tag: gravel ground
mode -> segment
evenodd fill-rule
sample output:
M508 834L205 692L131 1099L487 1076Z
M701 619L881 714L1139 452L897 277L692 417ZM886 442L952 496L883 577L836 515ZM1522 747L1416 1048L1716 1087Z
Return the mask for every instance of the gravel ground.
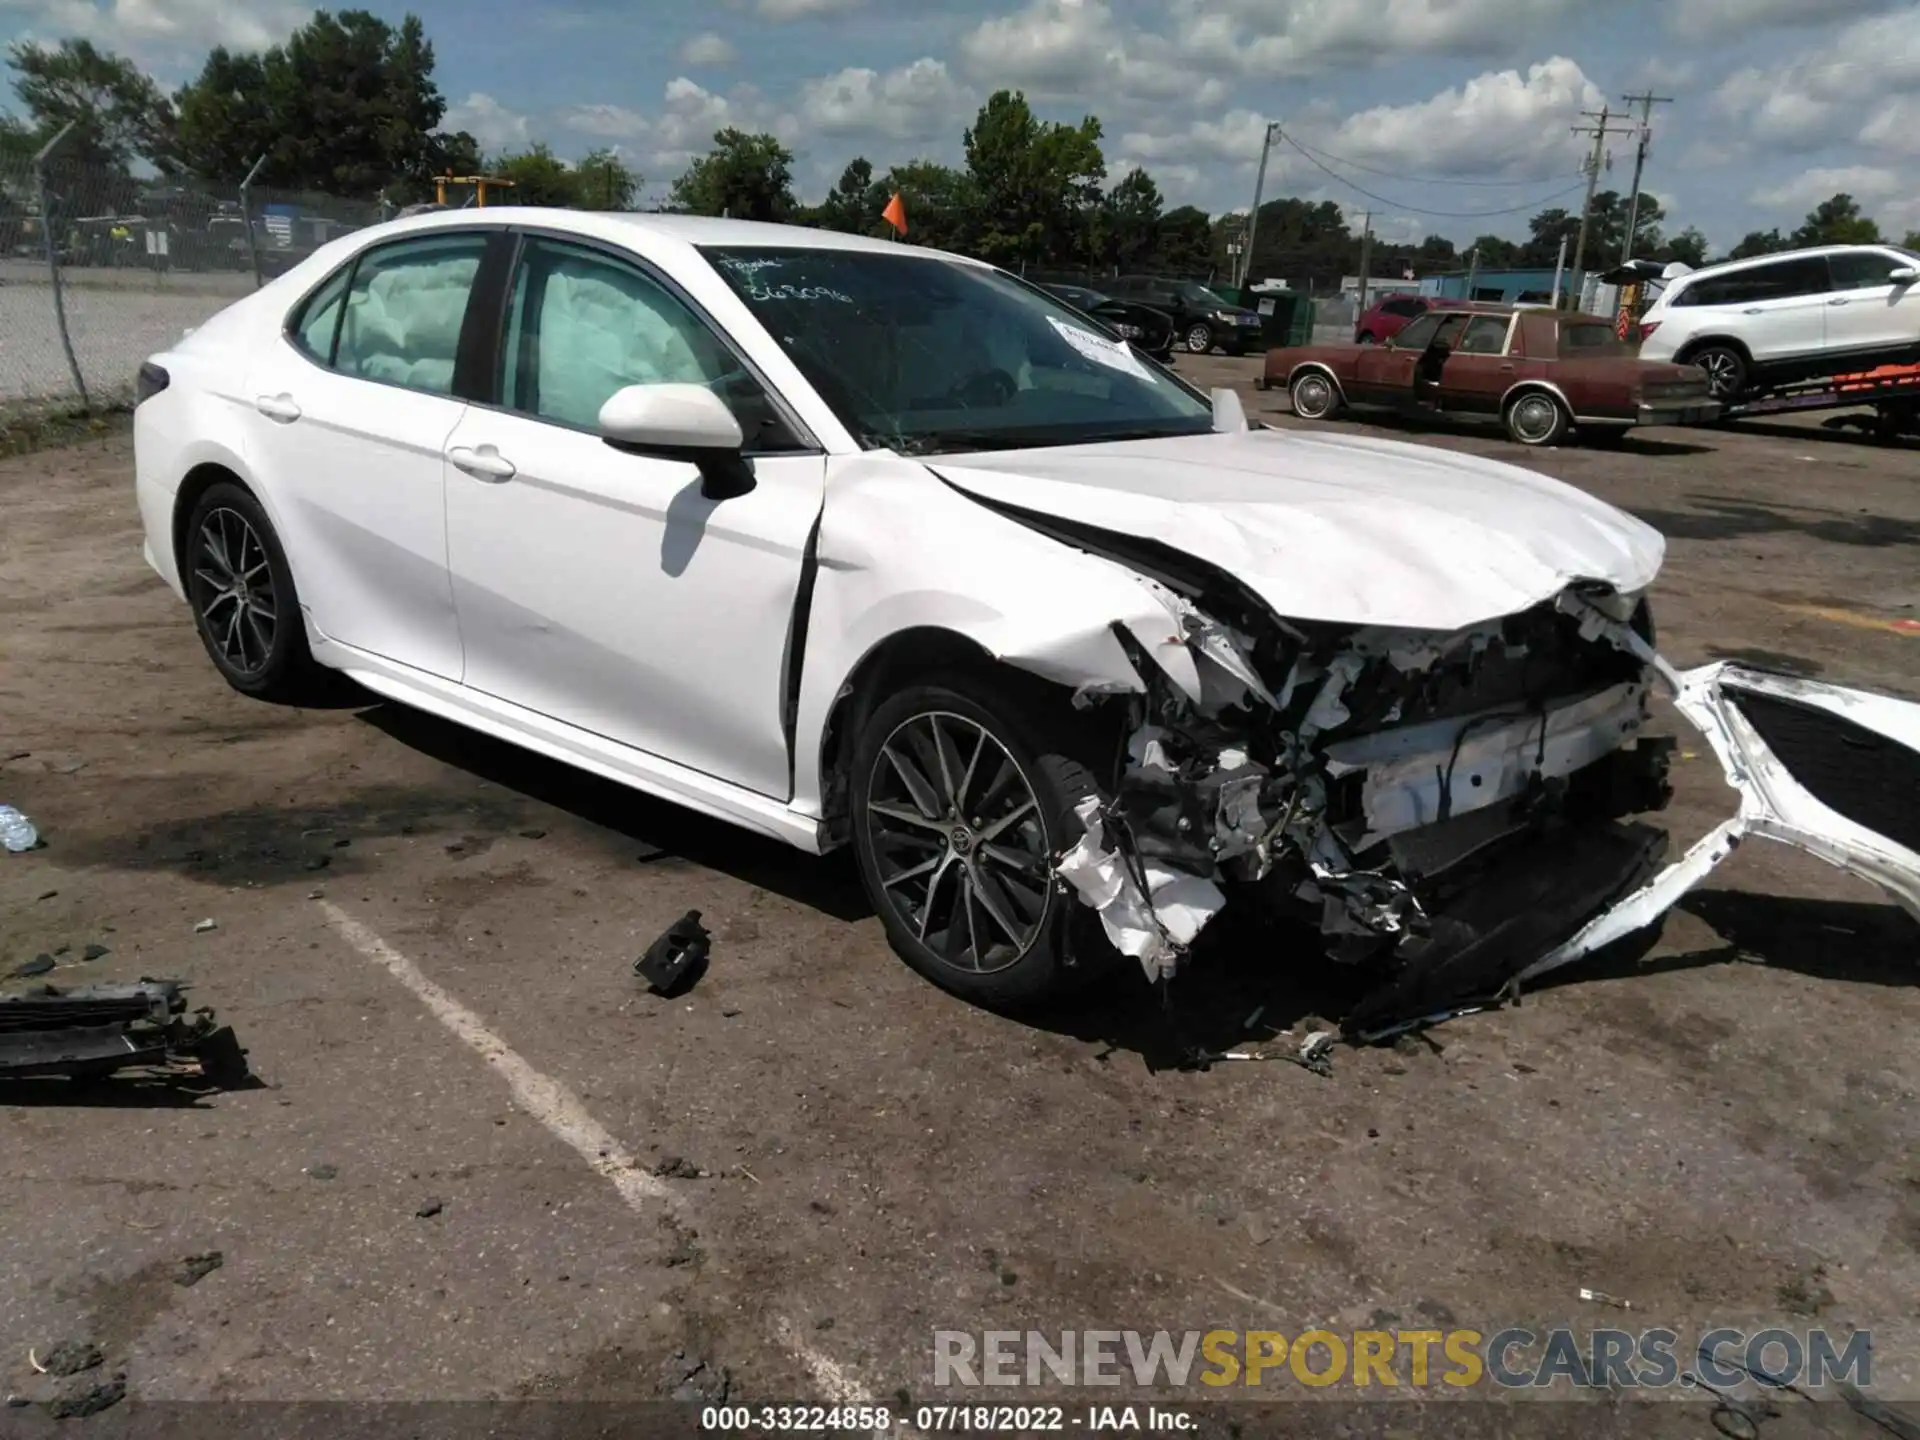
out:
M141 1400L643 1398L671 1390L676 1351L747 1398L932 1397L932 1330L1302 1328L1432 1324L1871 1329L1876 1393L1920 1399L1920 1185L1915 928L1875 892L1806 858L1754 842L1676 913L1645 960L1577 971L1513 1009L1456 1020L1423 1043L1336 1055L1330 1079L1282 1063L1179 1072L1166 1022L1136 985L1043 1025L996 1018L941 995L893 959L844 862L813 860L382 703L296 711L245 701L219 683L183 611L141 563L126 436L0 464L0 759L0 795L42 824L48 848L0 860L0 968L52 953L55 982L176 975L239 1029L263 1087L203 1097L168 1088L44 1086L0 1093L0 1366L7 1389L43 1396L28 1348L89 1339ZM1855 444L1800 424L1722 432L1652 431L1616 450L1521 454L1493 433L1441 432L1431 442L1530 463L1643 515L1671 537L1659 598L1663 648L1683 665L1725 655L1920 698L1920 452ZM1256 1004L1297 1039L1316 994L1312 971L1245 933L1215 947L1187 993L1194 1033L1231 1042ZM675 1002L642 994L628 967L652 936L690 907L715 928L712 969ZM1705 747L1685 747L1671 823L1687 839L1731 810ZM1257 361L1180 362L1274 410L1250 385ZM1353 1433L1409 1433L1397 1407L1364 1409ZM176 1284L183 1258L218 1251L224 1263L194 1286ZM1313 1433L1319 1422L1268 1417L1245 1433ZM1631 1301L1630 1315L1579 1301L1583 1285ZM1694 1434L1712 1434L1700 1407L1666 1407Z

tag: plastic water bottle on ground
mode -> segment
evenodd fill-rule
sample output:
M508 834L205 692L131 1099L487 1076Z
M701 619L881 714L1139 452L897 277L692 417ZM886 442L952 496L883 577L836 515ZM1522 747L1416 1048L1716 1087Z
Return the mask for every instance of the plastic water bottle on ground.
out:
M7 851L16 853L32 850L37 846L39 839L36 829L26 815L11 806L0 804L0 843Z

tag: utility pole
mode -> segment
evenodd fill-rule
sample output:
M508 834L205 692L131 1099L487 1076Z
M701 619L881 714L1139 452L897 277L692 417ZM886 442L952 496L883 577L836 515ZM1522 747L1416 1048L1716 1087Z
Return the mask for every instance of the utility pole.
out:
M1587 183L1573 261L1570 283L1577 293L1584 293L1583 265L1591 218L1592 204L1603 159L1605 138L1611 133L1625 133L1609 126L1611 109L1604 103L1601 112L1582 112L1583 116L1596 121L1592 126L1572 126L1573 134L1591 133L1594 137L1593 149L1587 165Z
M1366 311L1369 287L1371 240L1371 211L1364 213L1363 232L1361 239L1356 315L1364 315Z
M1653 94L1649 92L1637 95L1630 94L1623 97L1628 103L1639 102L1642 106L1626 229L1621 258L1623 264L1631 260L1637 233L1637 218L1642 174L1650 143L1650 122L1653 105L1661 103L1673 103L1672 97L1662 97Z
M1473 300L1476 287L1479 264L1478 247L1476 246L1469 251L1465 298L1468 302Z
M1245 248L1239 269L1238 284L1244 287L1249 277L1259 212L1263 197L1264 183L1272 142L1281 131L1279 122L1269 122L1265 127L1253 201L1245 237Z
M1557 310L1560 306L1561 291L1567 255L1568 239L1564 232L1560 237L1551 296L1551 307Z

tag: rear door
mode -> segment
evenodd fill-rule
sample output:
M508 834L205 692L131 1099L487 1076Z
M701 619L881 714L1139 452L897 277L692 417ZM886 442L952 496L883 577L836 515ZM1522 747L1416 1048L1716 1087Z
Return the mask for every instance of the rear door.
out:
M1476 413L1498 413L1502 395L1515 379L1515 365L1507 356L1508 342L1516 317L1509 315L1473 315L1441 365L1436 397L1446 410Z
M1827 298L1826 342L1829 349L1870 359L1883 355L1892 358L1920 348L1920 286L1912 281L1894 281L1894 272L1920 266L1920 261L1891 251L1862 248L1828 255L1833 291Z
M248 435L248 459L284 541L304 608L317 628L333 640L444 678L459 679L462 649L447 571L443 449L468 406L455 392L455 367L468 303L490 231L429 231L370 248L328 279L295 313L285 336L259 354L250 367L247 390L256 409Z

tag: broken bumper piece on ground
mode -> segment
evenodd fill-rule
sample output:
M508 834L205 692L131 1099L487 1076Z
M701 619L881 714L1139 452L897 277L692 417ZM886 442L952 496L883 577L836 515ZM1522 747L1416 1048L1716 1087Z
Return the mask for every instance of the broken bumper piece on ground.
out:
M0 997L0 1080L43 1077L92 1078L132 1069L171 1073L187 1066L219 1088L236 1088L249 1076L245 1055L230 1027L217 1025L212 1009L201 1008L188 1014L183 984L172 981L144 980L134 984L62 989L47 985L30 992Z
M1120 701L1134 707L1129 757L1114 795L1081 802L1082 838L1057 860L1056 873L1098 915L1109 940L1157 982L1171 977L1207 922L1245 890L1264 890L1299 918L1317 921L1329 959L1368 966L1369 991L1345 1018L1348 1036L1361 1039L1496 993L1652 924L1749 833L1791 844L1875 881L1920 915L1920 706L1722 665L1678 675L1629 621L1633 601L1568 593L1538 615L1437 639L1408 632L1353 632L1329 649L1282 625L1295 656L1284 683L1270 690L1260 677L1258 638L1220 624L1184 598L1148 581L1179 630L1159 651L1134 657L1147 691ZM1667 834L1630 818L1666 806L1671 741L1640 735L1655 678L1673 690L1678 709L1706 735L1740 798L1740 813L1663 869ZM1545 695L1528 667L1559 668Z

